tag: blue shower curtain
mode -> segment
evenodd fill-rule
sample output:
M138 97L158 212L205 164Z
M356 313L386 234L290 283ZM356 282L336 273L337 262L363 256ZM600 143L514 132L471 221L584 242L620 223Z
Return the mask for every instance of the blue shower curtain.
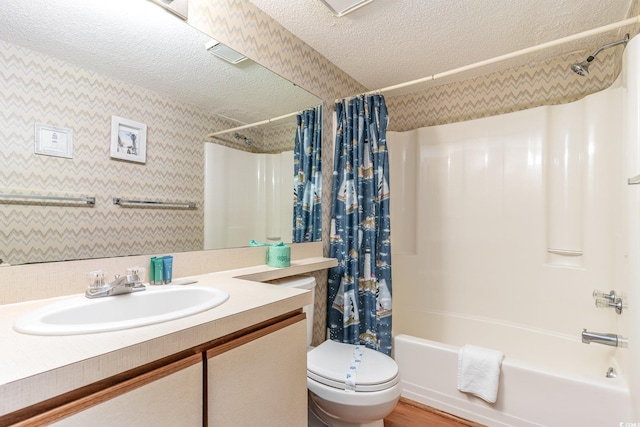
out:
M330 269L328 284L328 321L330 339L351 344L362 344L390 355L392 346L391 328L392 322L391 297L392 293L391 268L389 182L389 165L386 138L388 115L384 97L380 95L369 96L363 95L336 103L337 122L332 195L330 243L330 256L338 260L338 266Z
M322 108L319 106L303 112L297 115L297 126L294 149L294 184L293 243L320 241L322 234L322 211L321 200L322 196L321 143Z

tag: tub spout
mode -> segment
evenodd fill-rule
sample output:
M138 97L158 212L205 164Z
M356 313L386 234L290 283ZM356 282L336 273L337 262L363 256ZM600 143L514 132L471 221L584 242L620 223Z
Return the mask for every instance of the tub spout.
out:
M583 329L582 334L582 342L586 344L590 344L592 342L605 345L617 347L627 347L627 339L612 333L604 333L590 332L586 330L588 329Z

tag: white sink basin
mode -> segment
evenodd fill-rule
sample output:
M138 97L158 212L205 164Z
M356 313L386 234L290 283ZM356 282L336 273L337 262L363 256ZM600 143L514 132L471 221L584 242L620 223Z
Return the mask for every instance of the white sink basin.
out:
M15 330L22 333L37 335L69 335L102 332L126 329L173 320L195 314L223 304L229 297L229 293L216 288L193 286L168 286L148 287L145 291L93 299L89 299L82 295L72 297L46 306L28 313L17 320L14 325Z

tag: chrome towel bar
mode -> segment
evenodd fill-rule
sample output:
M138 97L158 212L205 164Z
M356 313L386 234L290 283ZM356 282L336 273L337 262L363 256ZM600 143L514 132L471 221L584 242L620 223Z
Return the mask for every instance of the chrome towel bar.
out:
M151 207L156 208L179 209L196 209L197 207L196 202L170 202L158 201L140 200L136 200L120 198L113 198L113 204L118 205L122 207Z
M78 197L68 196L37 195L33 194L12 194L0 193L0 199L8 199L13 201L16 203L23 201L27 202L32 201L52 202L59 203L79 203L94 206L95 204L95 197L89 196Z

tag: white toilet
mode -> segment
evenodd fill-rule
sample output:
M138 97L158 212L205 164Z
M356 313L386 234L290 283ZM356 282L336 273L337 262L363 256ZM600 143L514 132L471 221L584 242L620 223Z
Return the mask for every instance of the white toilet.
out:
M354 427L383 427L383 418L390 414L398 402L401 392L397 363L393 359L380 352L359 346L327 340L315 348L309 347L307 355L307 382L309 394L309 426ZM314 291L316 283L314 278L309 276L297 276L273 281L280 285ZM303 308L307 315L307 345L311 344L313 325L313 304ZM355 391L346 389L354 389L353 385L347 385L345 381L348 372L355 372ZM360 358L355 357L361 354Z

